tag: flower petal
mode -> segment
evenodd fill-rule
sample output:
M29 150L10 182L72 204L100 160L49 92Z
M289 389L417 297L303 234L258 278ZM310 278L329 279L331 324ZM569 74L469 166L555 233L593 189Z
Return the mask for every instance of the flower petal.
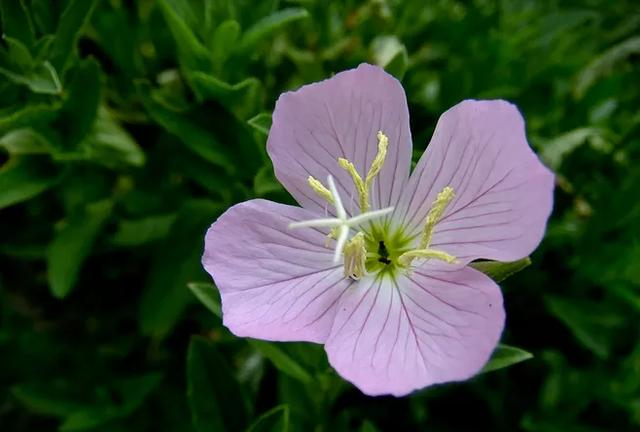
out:
M388 136L389 144L386 160L380 173L374 181L370 196L371 209L383 208L395 204L408 179L412 147L406 98L401 83L378 67L362 63L358 68L339 73L327 80L303 86L299 90L282 94L278 100L273 115L273 122L268 139L267 150L272 160L277 178L304 208L325 212L326 202L315 194L306 182L309 175L325 183L328 174L333 175L347 210L350 214L359 213L358 198L351 176L338 165L338 158L343 157L353 162L360 176L364 179L377 152L377 133L380 129Z
M368 395L390 394L400 396L436 383L464 380L478 373L487 361L498 342L504 325L505 317L500 290L492 280L480 272L468 267L456 269L443 263L424 264L410 274L393 280L370 278L349 289L339 304L334 324L325 346L331 364L338 373Z
M330 330L335 312L335 304L350 283L343 275L342 265L337 266L332 263L332 250L324 247L326 231L314 228L288 229L288 223L313 218L316 214L300 208L279 204L264 200L252 200L234 206L225 212L208 230L205 240L205 250L202 261L207 272L212 275L221 294L224 324L236 335L270 340L324 342Z
M394 215L395 222L407 226L412 233L419 234L430 207L439 192L446 186L452 186L456 195L435 228L431 247L448 252L464 263L480 258L508 261L520 259L531 253L542 239L553 202L554 176L539 160L527 143L523 118L514 105L504 101L478 101L468 100L455 106L443 114L438 122L432 140L413 173Z

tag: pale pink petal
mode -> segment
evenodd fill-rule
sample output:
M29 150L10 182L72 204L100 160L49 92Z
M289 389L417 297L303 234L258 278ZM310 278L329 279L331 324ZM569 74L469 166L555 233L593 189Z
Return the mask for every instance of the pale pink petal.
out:
M347 210L350 214L359 213L358 200L352 179L338 164L337 159L343 157L353 162L357 170L364 179L377 152L377 133L380 129L388 136L389 142L388 154L382 170L373 185L371 195L371 209L382 208L395 204L408 179L412 147L406 98L401 84L393 77L376 66L362 64L358 68L339 73L329 79L302 87L298 90L282 94L278 100L273 115L273 122L268 139L267 150L273 162L276 177L304 208L324 212L328 204L313 192L306 182L309 174L326 184L327 175L333 175ZM333 212L330 205L328 211Z
M263 200L252 200L234 206L225 212L208 230L205 240L205 250L202 261L207 272L212 275L221 294L224 324L236 335L271 340L324 342L329 333L335 313L335 304L350 283L343 275L342 265L337 266L332 263L332 250L324 247L326 231L314 228L288 229L288 223L314 218L316 214L303 209Z
M431 246L457 256L463 263L479 258L509 261L525 257L533 251L542 239L553 202L554 176L539 160L527 143L523 118L515 106L505 101L478 101L468 100L455 106L443 114L438 122L432 140L412 175L394 215L396 223L403 224L416 235L421 231L427 214L438 193L446 186L452 186L456 195L436 227Z
M368 395L390 394L400 396L433 384L467 379L479 372L498 343L504 324L505 315L500 291L497 285L485 275L469 267L454 269L444 263L429 263L404 276L399 276L396 281L371 277L350 288L340 302L334 324L325 346L331 364L339 374Z

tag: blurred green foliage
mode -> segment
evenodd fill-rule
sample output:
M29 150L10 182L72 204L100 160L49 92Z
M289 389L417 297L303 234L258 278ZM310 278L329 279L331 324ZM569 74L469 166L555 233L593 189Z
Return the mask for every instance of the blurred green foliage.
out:
M366 1L274 0L0 0L0 426L3 431L196 431L460 431L597 432L640 429L640 233L640 10L634 0L501 0L370 0ZM258 196L282 202L292 202L275 179L264 148L275 98L282 92L364 62L377 63L402 80L409 99L416 159L425 148L439 114L463 98L506 98L518 104L526 119L530 142L557 175L556 205L544 243L532 257L532 265L503 283L508 319L503 341L525 347L535 358L517 366L482 375L469 382L439 386L402 399L364 397L330 370L321 347L309 344L274 344L235 338L220 324L218 299L199 263L205 228L231 204ZM505 345L498 352L491 369L530 357L528 353ZM528 264L518 263L493 272L500 279Z

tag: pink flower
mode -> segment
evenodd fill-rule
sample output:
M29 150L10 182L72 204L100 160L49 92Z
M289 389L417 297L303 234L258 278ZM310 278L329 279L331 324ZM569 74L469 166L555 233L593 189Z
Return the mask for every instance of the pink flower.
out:
M324 344L329 361L339 374L368 395L392 394L400 396L433 384L468 379L481 370L499 341L505 318L500 288L488 276L466 265L478 258L511 262L529 255L541 241L552 206L554 177L532 152L526 140L523 119L516 107L504 101L463 101L441 115L428 148L410 175L412 146L406 97L400 83L378 67L364 64L328 79L284 94L277 100L267 147L278 179L302 207L295 207L258 199L232 206L209 228L202 265L213 277L221 294L224 323L235 335L278 341L306 341Z

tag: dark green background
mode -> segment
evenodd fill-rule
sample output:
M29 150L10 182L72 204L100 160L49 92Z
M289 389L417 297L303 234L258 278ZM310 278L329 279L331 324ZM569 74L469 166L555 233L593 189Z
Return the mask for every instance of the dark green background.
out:
M346 431L493 431L578 432L631 431L640 429L640 7L635 0L535 1L373 0L369 1L271 0L0 0L1 27L0 70L0 430L4 431L247 431L341 432ZM258 196L286 203L292 200L275 180L264 147L274 102L280 93L362 63L377 63L402 80L409 100L416 159L427 144L439 114L464 98L504 98L516 103L523 112L531 145L557 174L555 209L544 242L532 257L533 265L502 283L508 316L503 342L533 353L531 360L462 383L438 386L401 399L366 397L331 372L321 347L308 344L273 344L236 338L222 327L220 318L195 299L197 292L214 311L218 306L210 282L199 264L205 228L229 205Z

